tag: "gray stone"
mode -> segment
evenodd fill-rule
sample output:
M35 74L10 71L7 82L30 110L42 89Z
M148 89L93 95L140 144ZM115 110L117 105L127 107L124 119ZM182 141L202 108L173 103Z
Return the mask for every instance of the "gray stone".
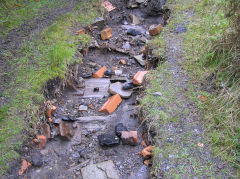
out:
M116 169L115 168L114 163L110 160L108 161L107 161L100 163L89 165L81 169L81 171L83 179L119 179L119 175Z
M80 124L76 123L77 130L76 128L74 135L71 140L72 145L77 145L81 144L82 137L82 133L81 126Z
M155 92L151 94L154 96L162 96L162 93L160 92Z
M143 55L142 54L140 55L134 56L134 58L141 66L145 66L145 60L143 60Z
M118 76L122 75L122 70L115 70L114 72L116 76Z
M103 29L104 25L105 27L105 22L104 18L100 17L99 17L95 19L92 25L95 26L97 26L100 30Z
M132 94L132 90L122 90L123 84L119 82L115 82L117 83L112 83L109 88L108 92L114 95L114 94L118 94L123 98L130 98L131 94Z
M136 24L134 25L140 24L140 19L136 16L134 14L130 14L130 18L132 22L132 24Z
M80 105L78 109L79 112L88 111L88 107L83 105Z
M137 3L143 3L148 0L136 0Z
M122 47L123 49L128 50L132 47L131 46L129 42L125 42Z
M99 45L97 41L93 38L92 37L89 45L89 48L99 48Z
M101 122L105 122L111 120L111 119L116 117L116 115L114 114L106 116L92 116L80 117L76 118L77 122L82 123L88 123Z
M40 167L43 165L42 154L40 153L36 153L38 152L34 153L32 156L32 160L31 158L33 166Z

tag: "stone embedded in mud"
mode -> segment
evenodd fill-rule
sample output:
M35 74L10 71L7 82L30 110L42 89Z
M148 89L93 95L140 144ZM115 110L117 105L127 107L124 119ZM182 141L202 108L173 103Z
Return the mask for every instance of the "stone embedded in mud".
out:
M134 25L140 24L140 20L139 19L136 15L132 14L130 14L130 18L132 22L132 24L136 24Z
M132 90L122 90L123 84L119 82L115 82L117 83L112 83L109 87L108 92L114 95L114 94L118 94L123 98L130 98L132 94Z
M149 29L149 34L152 36L158 35L162 30L162 25L160 24L158 25L151 25Z
M135 36L143 34L142 33L140 30L132 28L130 28L127 30L127 34L130 35Z
M61 119L64 121L75 121L76 119L72 116L68 115L70 116L61 116Z
M80 105L78 109L79 113L80 112L88 111L88 106L82 105Z
M37 152L36 152L32 154L31 159L33 166L40 167L43 165L42 154Z
M137 131L122 131L121 136L122 143L125 145L137 145L138 143L138 135Z
M115 94L115 95L111 97L107 100L99 111L100 112L105 112L110 114L115 111L118 106L122 101L122 100L119 94Z
M111 70L106 70L104 73L105 76L110 76L114 75L114 72Z
M116 171L114 163L110 160L109 161L105 161L100 163L94 164L89 165L83 168L81 168L81 172L82 176L83 179L119 179L119 175L117 169Z
M116 125L115 128L115 132L118 137L122 137L121 136L122 131L128 131L127 127L126 127L121 123L120 123Z
M96 78L102 78L104 75L105 71L107 71L107 67L105 66L103 66L103 67L98 70L98 71L93 74L93 77Z
M102 30L105 25L105 21L104 18L100 17L97 18L96 17L92 25L93 26L97 26L98 28L98 29Z
M50 126L46 123L44 123L43 126L43 130L44 134L47 138L47 139L51 138L51 133Z
M114 73L116 76L121 76L122 74L122 70L115 70Z
M144 60L143 59L143 54L139 55L134 56L134 58L141 66L145 66L146 61Z
M123 59L118 62L122 65L126 65L127 64L126 60L123 60Z
M128 50L132 47L131 46L129 42L125 42L122 47L123 49Z
M127 81L127 78L123 76L112 76L110 80L111 83L119 82L123 83Z
M133 84L136 85L141 85L143 82L144 76L150 71L138 71L135 75L133 79Z
M134 86L132 82L128 83L124 83L122 87L123 90L128 90L134 88Z
M112 38L112 28L107 28L105 29L100 32L102 40L106 40Z
M65 139L70 140L70 139L74 134L74 132L72 124L73 123L67 122L62 121L59 126L60 134L60 136L64 138Z
M109 147L114 146L119 144L120 140L117 136L110 134L103 134L98 136L99 143L101 146L105 146Z

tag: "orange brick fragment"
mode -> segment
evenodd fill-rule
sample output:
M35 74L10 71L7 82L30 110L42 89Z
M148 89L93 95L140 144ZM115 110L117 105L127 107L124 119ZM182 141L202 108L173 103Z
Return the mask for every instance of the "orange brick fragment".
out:
M143 81L144 77L149 71L138 71L135 75L133 79L133 84L136 85L141 85Z
M46 145L47 143L47 138L43 135L39 135L41 136L38 136L39 146L42 150Z
M152 36L158 35L162 30L162 25L160 24L158 25L151 25L149 29L149 34Z
M93 77L96 78L102 78L104 75L104 73L107 69L107 67L105 66L103 67L93 74Z
M115 9L117 7L114 7L109 1L105 1L103 2L102 2L101 6L102 6L109 12Z
M115 95L109 98L105 104L104 102L104 104L100 110L98 111L101 112L105 112L110 114L115 111L118 106L122 101L122 100L119 94L115 94Z
M123 144L133 145L137 145L138 143L138 135L137 131L122 131L121 136L121 137Z
M22 159L22 163L21 168L19 171L19 175L22 175L31 165L32 164L28 162L24 159Z
M100 32L102 40L106 40L112 38L112 28L107 28L105 29Z
M144 163L146 166L149 166L150 162L150 160L145 160Z
M146 49L145 45L142 49L142 52L144 56L145 56L147 52Z
M145 158L147 158L152 156L152 152L153 146L152 147L151 145L147 147L142 150L141 155Z
M85 34L85 29L81 29L77 31L77 33L78 35Z
M142 140L141 144L144 148L145 147L147 146L144 140L143 142Z
M54 113L56 111L57 107L53 105L50 105L52 106L48 107L47 111L47 115L50 119L52 117L52 113Z

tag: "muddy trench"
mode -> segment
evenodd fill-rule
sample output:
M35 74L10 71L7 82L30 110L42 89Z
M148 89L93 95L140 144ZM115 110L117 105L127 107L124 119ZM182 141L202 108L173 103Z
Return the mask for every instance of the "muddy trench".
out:
M50 114L51 120L43 124L42 131L48 139L46 146L40 149L35 147L27 153L26 159L31 162L33 166L28 169L22 176L28 178L100 178L146 179L150 178L151 160L146 160L140 154L142 150L147 146L144 144L151 145L151 141L148 141L146 137L146 126L141 124L141 119L139 102L144 94L144 83L137 85L133 83L133 79L137 72L149 70L149 71L157 65L159 59L153 56L150 49L143 51L144 46L149 39L154 38L149 33L149 27L154 24L164 26L166 18L163 11L160 6L155 14L150 14L154 11L143 1L138 1L131 4L121 1L113 1L111 2L116 9L110 11L107 18L98 20L87 33L91 35L92 39L88 48L84 47L79 43L79 50L83 55L83 63L74 65L67 81L68 86L61 92L62 96L49 101L48 106L56 105L56 110ZM116 93L120 95L122 100L118 106L111 114L99 111L107 100ZM116 125L120 131L137 131L138 142L133 139L124 140L120 137L116 135ZM112 37L107 40L102 40L100 34L101 30L108 28L112 28ZM93 74L105 66L107 70L102 78L93 78ZM49 83L49 94L55 95L54 86ZM113 108L115 104L111 104L109 108Z

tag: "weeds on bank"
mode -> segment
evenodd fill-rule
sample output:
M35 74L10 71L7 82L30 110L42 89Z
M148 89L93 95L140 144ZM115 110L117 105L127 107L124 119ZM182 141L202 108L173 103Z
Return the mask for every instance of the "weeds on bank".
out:
M77 36L72 30L76 25L79 27L85 25L89 25L99 14L99 6L100 1L96 0L85 2L81 2L75 10L74 12L61 17L53 24L43 30L40 34L36 34L30 42L25 42L19 52L20 57L10 60L8 65L12 65L15 69L7 75L12 75L15 77L13 81L9 82L9 89L5 92L4 96L11 99L11 101L8 105L1 108L0 123L0 176L6 171L8 162L19 157L17 151L21 145L23 138L19 139L19 134L24 130L29 131L33 134L37 123L40 121L39 116L42 112L38 109L44 103L43 88L48 80L58 77L64 79L67 71L68 65L81 61L81 59L75 57L77 50L78 43L89 43L90 39L89 35ZM94 8L89 8L96 4L99 4Z

